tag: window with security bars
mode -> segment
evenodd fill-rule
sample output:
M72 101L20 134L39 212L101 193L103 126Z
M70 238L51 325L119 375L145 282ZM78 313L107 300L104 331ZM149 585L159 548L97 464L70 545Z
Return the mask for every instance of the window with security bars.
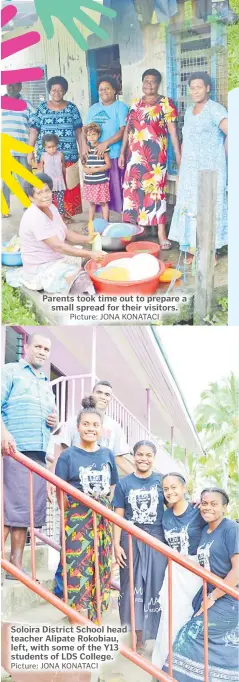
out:
M34 107L37 108L41 102L47 100L47 72L46 65L37 65L44 71L44 75L42 79L38 81L31 81L23 83L21 93L22 97L31 102Z
M23 357L24 351L24 345L27 339L27 334L21 328L8 326L6 328L6 333L5 356L5 363L17 362Z
M211 24L196 25L187 30L175 31L169 29L167 37L167 69L168 95L171 96L177 105L179 113L178 131L181 138L183 124L185 112L187 108L191 103L190 91L188 85L188 81L190 74L196 71L205 71L212 77L212 86L211 97L222 104L227 107L227 95L228 91L227 74L227 47L225 27L219 23ZM168 165L169 173L174 174L177 172L177 168L172 148L171 141L169 145Z

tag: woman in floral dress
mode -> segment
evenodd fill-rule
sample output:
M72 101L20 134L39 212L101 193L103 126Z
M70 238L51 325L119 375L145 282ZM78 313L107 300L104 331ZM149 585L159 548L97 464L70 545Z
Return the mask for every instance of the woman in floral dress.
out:
M64 99L66 93L68 89L68 84L66 79L60 76L50 78L47 84L49 94L51 98L46 102L41 102L36 111L30 118L30 125L29 144L34 147L37 141L37 160L39 162L43 153L42 138L45 134L56 134L59 139L59 144L58 148L64 155L66 168L75 164L78 160L81 151L82 121L80 114L76 105L71 102ZM70 217L82 212L82 204L81 199L80 182L76 186L71 189L66 189L64 196L64 207L65 219L70 219ZM28 155L28 163L31 165L33 161L33 153Z
M180 166L180 146L176 129L177 111L175 105L168 97L164 97L158 94L159 86L161 82L161 74L155 69L149 69L143 73L142 80L143 97L132 105L129 112L119 161L119 165L122 169L127 161L124 186L123 221L146 226L158 225L159 242L163 251L171 249L171 244L167 239L165 230L166 218L166 186L168 135L170 135L176 158L176 162Z

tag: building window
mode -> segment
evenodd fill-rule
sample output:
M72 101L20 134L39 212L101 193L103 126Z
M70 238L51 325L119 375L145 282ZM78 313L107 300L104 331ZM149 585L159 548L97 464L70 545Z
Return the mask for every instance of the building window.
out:
M227 43L225 27L219 23L196 25L187 30L174 30L172 27L168 29L166 45L167 67L167 94L174 100L177 105L179 113L179 134L181 139L185 111L191 103L190 92L188 86L188 79L191 73L198 71L205 71L212 77L212 88L211 97L227 107L227 94L228 90L227 75ZM173 174L177 173L177 168L171 144L169 141L169 159L168 163L169 173Z
M27 334L18 327L14 327L8 326L4 329L6 329L6 335L5 358L5 364L12 362L17 362L23 357L24 353L24 345L27 340Z
M21 93L22 97L31 102L34 107L37 108L41 102L47 100L47 69L46 65L38 65L44 72L43 78L39 81L31 81L23 83Z

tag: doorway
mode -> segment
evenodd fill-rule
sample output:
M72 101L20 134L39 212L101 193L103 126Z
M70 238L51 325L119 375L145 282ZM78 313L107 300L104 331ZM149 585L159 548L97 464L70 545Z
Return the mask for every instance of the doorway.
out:
M106 74L117 80L118 88L118 94L122 94L122 74L120 60L119 44L106 47L88 50L87 55L87 65L89 81L90 101L91 105L99 101L98 100L97 81Z

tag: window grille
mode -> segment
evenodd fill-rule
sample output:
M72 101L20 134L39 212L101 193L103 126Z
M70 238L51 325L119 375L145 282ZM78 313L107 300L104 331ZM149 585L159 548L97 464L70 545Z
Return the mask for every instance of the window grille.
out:
M15 328L7 325L6 330L6 336L5 359L5 363L16 362L20 360L23 355L24 351L24 344L26 341L26 334Z
M40 67L44 72L43 78L39 81L31 81L23 83L21 93L22 97L31 102L34 107L37 108L41 102L47 100L47 69L46 65L40 65L35 65Z

